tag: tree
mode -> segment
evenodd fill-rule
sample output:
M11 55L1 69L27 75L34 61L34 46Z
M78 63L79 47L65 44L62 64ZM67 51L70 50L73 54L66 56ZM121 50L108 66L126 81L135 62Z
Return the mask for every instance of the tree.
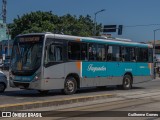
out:
M8 23L8 27L11 31L12 38L13 38L19 34L30 33L47 32L51 32L58 33L62 32L65 34L80 36L91 36L93 35L94 23L90 16L89 15L85 16L80 15L78 18L75 15L73 16L69 14L62 16L58 16L54 14L50 11L51 12L47 12L37 11L38 12L33 12L25 14L20 17L14 19L13 23L9 24ZM97 31L100 31L102 26L101 24L97 24ZM100 32L96 33L99 34L99 33Z

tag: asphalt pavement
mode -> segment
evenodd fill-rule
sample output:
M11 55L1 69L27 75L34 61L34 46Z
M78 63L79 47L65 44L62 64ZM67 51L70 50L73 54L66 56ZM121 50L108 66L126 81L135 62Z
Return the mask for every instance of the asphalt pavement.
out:
M74 101L74 103L80 99L84 102L85 97L86 98L91 100L99 98L102 98L102 100L104 95L106 99L108 94L109 97L114 96L116 96L122 94L130 94L139 93L143 92L148 93L152 90L159 90L160 83L160 79L156 79L148 82L147 82L133 85L133 89L129 90L121 90L114 86L109 86L104 89L98 89L94 87L90 88L85 88L77 91L77 93L73 95L65 95L59 90L53 90L48 93L49 94L43 95L39 94L39 92L35 90L22 90L18 88L12 88L8 87L5 92L0 95L0 106L14 105L18 104L19 105L28 103L32 105L35 103L39 104L39 102L41 103L46 101L53 102L63 100L65 99L66 101L70 99L70 100ZM8 76L8 72L6 71L3 72ZM93 96L98 96L97 98ZM89 96L91 97L88 97Z

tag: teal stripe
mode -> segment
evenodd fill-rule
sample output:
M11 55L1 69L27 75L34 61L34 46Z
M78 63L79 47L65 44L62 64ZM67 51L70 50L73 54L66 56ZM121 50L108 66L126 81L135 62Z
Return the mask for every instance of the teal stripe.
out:
M143 63L129 62L131 63L127 62L82 62L82 76L85 77L89 78L102 77L108 77L110 76L115 77L122 76L127 72L133 73L131 74L134 76L150 76L150 68L148 67L148 63Z
M132 42L125 42L127 43L116 41L114 42L110 41L106 41L108 40L104 41L96 40L82 39L83 42L89 42L93 43L93 42L105 44L116 45L126 46L137 47L141 47L146 48L147 47L148 49L148 44L144 44L138 43L134 44L136 43L133 44Z

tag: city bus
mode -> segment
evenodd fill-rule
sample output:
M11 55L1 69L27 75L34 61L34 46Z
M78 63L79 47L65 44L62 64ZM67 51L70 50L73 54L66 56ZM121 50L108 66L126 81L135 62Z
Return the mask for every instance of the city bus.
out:
M41 93L46 94L50 90L58 89L62 90L66 94L74 94L78 89L86 87L104 87L110 85L120 86L126 90L131 89L133 83L138 83L152 80L154 76L153 71L153 46L149 44L134 42L127 40L123 39L100 37L82 37L50 33L36 33L20 35L17 36L14 41L11 58L11 62L9 82L11 87L17 87L23 89L32 89L37 90Z

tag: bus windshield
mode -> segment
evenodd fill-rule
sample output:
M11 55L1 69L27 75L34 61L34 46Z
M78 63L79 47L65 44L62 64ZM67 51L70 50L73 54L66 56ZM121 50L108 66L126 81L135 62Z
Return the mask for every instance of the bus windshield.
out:
M15 71L19 72L18 71L22 73L23 72L29 72L37 70L40 67L41 63L42 54L43 44L43 36L24 36L20 37L17 37L15 40L13 47L12 55L11 60L11 70L15 72Z

